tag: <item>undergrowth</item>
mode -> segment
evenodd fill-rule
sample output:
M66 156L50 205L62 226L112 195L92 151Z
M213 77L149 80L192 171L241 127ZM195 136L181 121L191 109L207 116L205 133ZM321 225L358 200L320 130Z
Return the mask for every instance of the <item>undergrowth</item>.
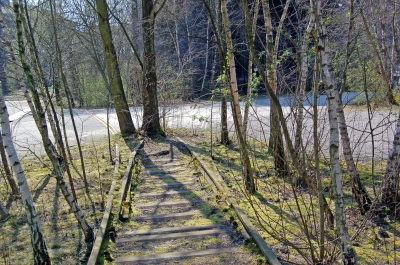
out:
M21 161L24 169L40 220L47 247L53 264L86 264L90 251L84 241L84 237L74 216L71 212L52 174L50 162L46 156L38 157L32 156ZM79 205L88 221L96 233L102 219L104 207L111 184L114 167L109 156L108 142L106 138L82 143L83 152L89 189L89 195L85 191L78 151L76 147L70 148L73 157L71 169ZM0 223L0 264L34 264L31 250L30 234L26 219L25 212L20 199L11 200L9 191L5 183L1 181L0 190L0 198L2 202L6 202L11 217L5 222ZM126 141L119 135L113 135L112 140L112 156L115 160L115 142L119 145L121 158L120 175L124 171L131 152L129 145L135 146L135 141ZM113 197L118 197L117 189Z
M209 163L214 163L218 171L244 211L259 229L263 237L280 259L298 264L311 264L310 248L318 249L319 225L319 218L318 198L311 189L295 182L297 178L296 171L292 170L292 178L277 176L274 169L273 157L267 153L267 143L250 138L248 145L255 174L257 191L251 195L245 192L241 169L239 151L235 144L226 147L217 143L205 143L205 139L210 139L209 131L197 131L197 137L191 137L190 133L183 128L172 132L185 140ZM352 196L350 177L343 162L343 179L347 222L349 230L360 264L394 264L400 262L400 256L395 254L400 250L400 232L398 223L386 217L383 223L377 223L374 216L367 215L363 216L359 213L357 205ZM372 161L364 161L357 164L360 175L370 195L379 197L380 187L384 171L386 165L385 161L374 161L374 171L372 175L371 167ZM328 228L325 223L325 241L327 254L330 264L341 264L335 231ZM329 161L322 157L321 171L322 175L323 192L333 213L334 209L331 182L329 175ZM308 177L315 182L315 175L311 158L309 164L305 166ZM209 150L212 146L213 159L211 159ZM306 229L308 230L310 240L308 240Z

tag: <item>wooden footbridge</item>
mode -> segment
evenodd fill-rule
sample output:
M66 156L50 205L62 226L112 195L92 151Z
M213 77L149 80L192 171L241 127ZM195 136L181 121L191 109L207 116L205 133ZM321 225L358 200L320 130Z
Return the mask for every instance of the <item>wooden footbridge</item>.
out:
M246 245L252 238L270 264L281 264L276 257L238 206L235 200L230 196L222 180L217 178L186 144L180 141L167 140L158 142L148 140L140 151L138 145L133 152L126 171L121 181L121 191L119 209L112 209L112 199L116 183L114 179L109 195L110 199L105 212L105 217L97 235L95 243L88 264L100 264L98 257L102 255L108 255L108 260L115 264L255 264L259 262L260 256L249 251ZM119 223L107 230L107 225L110 212L119 212ZM107 250L101 250L101 243L108 240L109 246ZM135 157L139 157L140 162L135 164ZM135 173L131 174L132 168ZM117 168L114 173L118 172Z

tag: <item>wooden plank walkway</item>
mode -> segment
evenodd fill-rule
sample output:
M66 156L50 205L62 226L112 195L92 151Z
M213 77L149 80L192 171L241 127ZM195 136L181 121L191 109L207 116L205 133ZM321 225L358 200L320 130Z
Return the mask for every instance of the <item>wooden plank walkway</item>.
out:
M144 168L141 173L132 203L133 213L116 231L115 247L112 253L115 264L242 264L257 264L257 256L240 246L245 242L241 231L236 231L231 223L232 218L222 211L216 200L210 200L213 195L213 191L206 187L210 184L200 178L199 173L191 162L190 154L183 152L184 148L167 143L165 149L153 145L155 151L145 145L142 155L142 161ZM152 152L163 153L161 156L151 155Z

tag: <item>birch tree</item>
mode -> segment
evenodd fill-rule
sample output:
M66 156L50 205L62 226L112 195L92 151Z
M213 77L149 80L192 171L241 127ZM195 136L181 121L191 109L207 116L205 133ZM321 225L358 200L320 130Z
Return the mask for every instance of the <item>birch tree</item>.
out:
M15 16L17 34L18 52L24 73L31 92L34 109L31 115L35 115L34 119L42 139L44 149L52 164L55 177L64 197L76 218L84 234L86 242L92 242L94 238L93 230L87 221L76 200L71 193L70 188L64 179L64 175L66 168L66 161L65 163L66 156L59 153L49 136L46 118L46 113L42 105L40 96L36 88L35 82L25 51L26 46L23 37L25 32L23 28L24 18L22 12L24 8L23 4L17 0L13 0L13 4Z
M51 264L50 258L47 249L43 235L39 217L36 211L35 205L32 197L24 171L20 162L13 143L12 138L8 112L1 89L0 90L0 110L2 134L4 141L4 146L13 168L18 184L20 191L23 206L26 212L27 221L30 230L31 244L32 250L33 252L34 264Z
M333 186L335 205L336 233L341 243L339 243L343 264L348 265L356 264L357 260L355 251L352 244L348 231L345 210L344 196L342 184L340 160L339 159L339 132L338 117L339 93L333 74L332 62L329 48L326 28L323 22L321 11L321 0L311 0L310 3L313 9L315 20L315 26L318 44L318 49L316 52L320 54L321 62L321 68L323 75L323 81L328 101L328 111L330 130L329 155L330 163L330 174Z
M15 195L19 194L18 188L14 178L13 177L5 151L4 146L3 139L0 131L0 154L3 166L3 167L7 182L11 189L12 194Z

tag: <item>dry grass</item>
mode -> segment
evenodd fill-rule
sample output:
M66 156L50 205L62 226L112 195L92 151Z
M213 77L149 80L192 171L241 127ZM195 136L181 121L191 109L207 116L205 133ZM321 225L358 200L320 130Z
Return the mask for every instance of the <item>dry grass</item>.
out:
M83 235L74 216L70 211L66 202L51 173L51 164L45 156L40 159L32 158L23 160L22 164L27 177L38 215L39 215L44 236L53 264L77 264L85 261L85 256L88 252ZM110 187L114 168L109 158L107 139L92 141L82 144L90 194L86 194L82 176L79 156L76 148L72 148L73 161L74 165L71 169L79 205L91 226L96 230L100 223L103 215L102 208L102 199L107 200L107 194ZM0 224L0 264L33 264L33 259L30 247L30 233L26 221L25 212L20 200L9 201L9 191L4 183L0 187L0 198L3 203L8 202L10 217L6 222ZM131 152L124 140L119 134L112 138L113 146L118 142L121 152L122 164L120 168L120 174L124 171ZM115 159L115 151L113 147L113 155Z
M282 178L275 175L272 157L267 152L267 144L259 141L250 140L249 147L252 162L257 178L257 193L250 195L245 193L242 178L239 154L235 143L228 148L214 143L213 148L214 164L237 199L239 203L253 222L261 231L263 237L281 259L296 264L307 264L311 257L310 244L307 239L303 224L305 223L310 234L312 248L318 249L319 223L318 198L308 189L293 188L289 178ZM400 234L399 223L387 217L384 224L375 222L373 216L361 216L352 198L350 178L345 171L343 177L347 217L350 235L354 237L353 242L360 264L395 264L400 262ZM195 137L185 129L172 132L184 139L200 153L211 163L209 154L210 148L210 135L208 131L197 130ZM334 231L326 228L324 233L326 238L326 247L328 254L332 256L331 264L341 264L339 250ZM373 197L373 184L371 178L371 161L358 164L361 177L370 193ZM334 203L331 199L329 169L326 162L322 167L323 183L325 190L324 194L332 211L334 211ZM379 196L379 190L385 165L385 161L375 161L375 171L374 184ZM384 238L380 235L379 230L387 232L389 238ZM310 167L308 171L312 179L313 173ZM303 252L303 257L298 252Z

